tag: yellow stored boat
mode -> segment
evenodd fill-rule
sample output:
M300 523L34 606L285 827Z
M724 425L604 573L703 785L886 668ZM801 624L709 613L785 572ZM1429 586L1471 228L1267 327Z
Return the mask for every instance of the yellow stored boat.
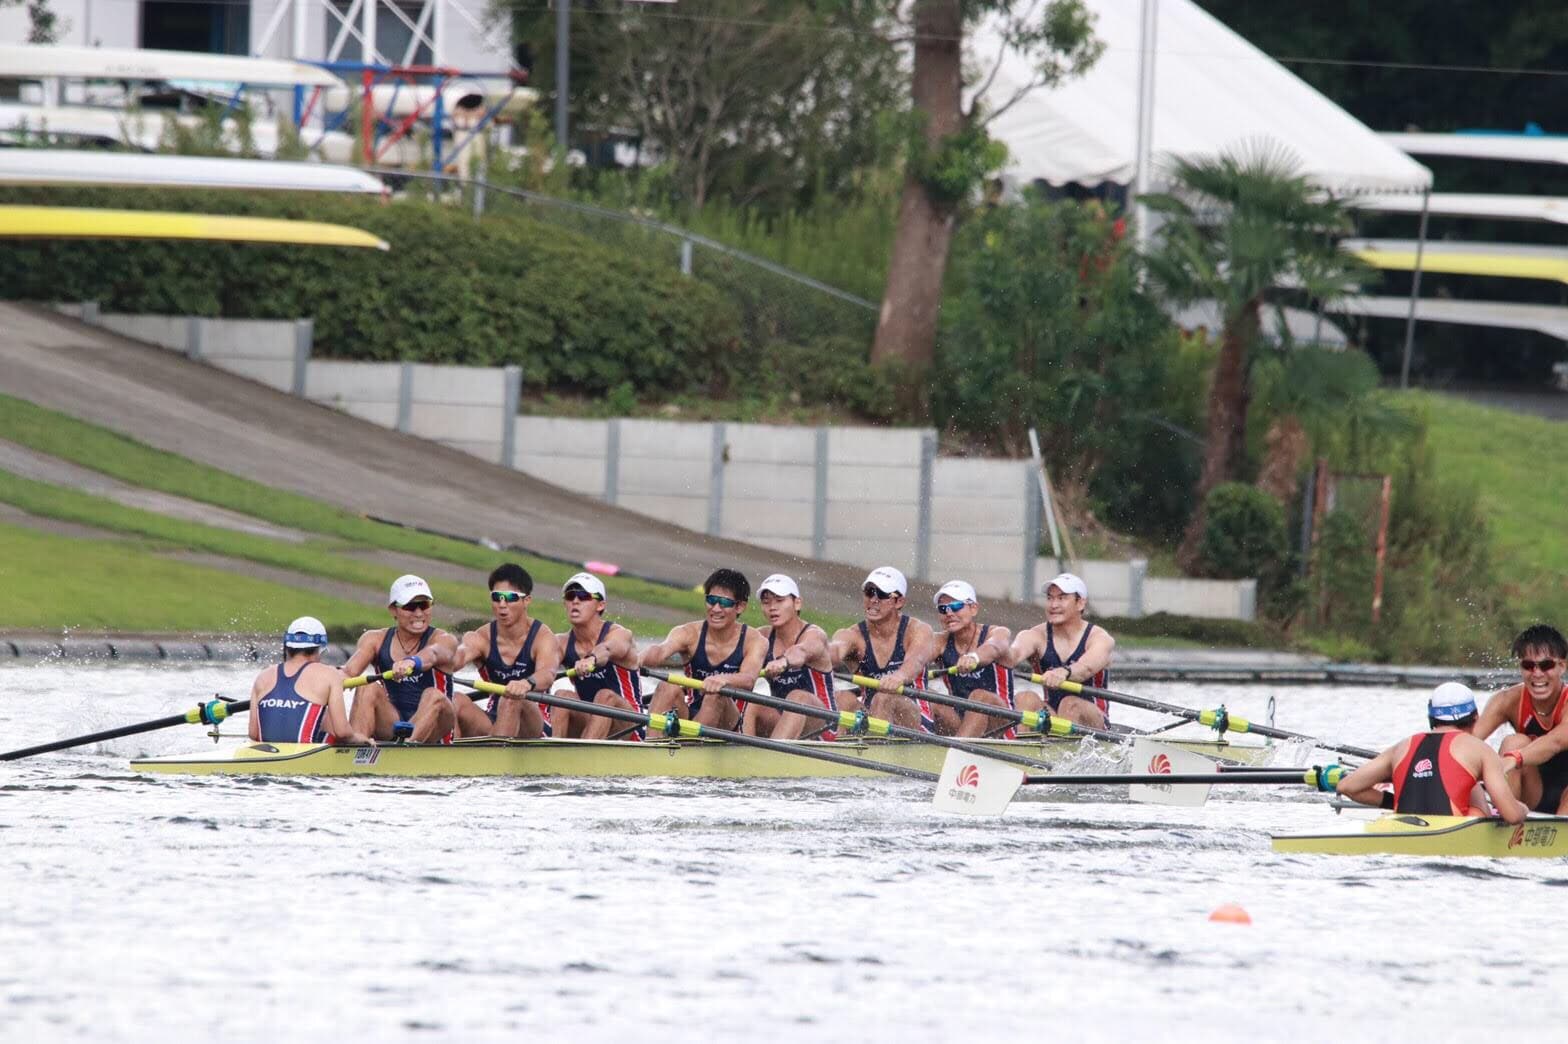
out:
M1400 855L1454 857L1523 857L1546 858L1568 856L1568 817L1534 816L1516 826L1495 818L1417 815L1392 813L1359 824L1360 828L1325 834L1275 835L1271 842L1275 852L1335 855Z
M130 768L140 772L174 774L353 776L673 777L722 779L881 776L878 772L791 753L713 740L643 742L474 738L447 745L389 744L375 747L277 743L247 743L235 749L135 759ZM909 740L869 740L855 741L797 741L802 748L822 750L891 765L940 773L948 748ZM1011 740L978 740L980 745L1033 758L1052 766L1083 751L1086 740L1038 738ZM1239 763L1256 763L1266 756L1269 748L1208 740L1166 741L1212 757Z

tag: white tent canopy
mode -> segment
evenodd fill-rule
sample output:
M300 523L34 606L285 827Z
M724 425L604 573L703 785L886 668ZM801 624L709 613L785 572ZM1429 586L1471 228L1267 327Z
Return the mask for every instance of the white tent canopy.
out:
M1357 196L1348 201L1352 206L1373 211L1419 215L1424 209L1437 216L1568 223L1568 197L1457 193L1431 193L1424 203L1422 196L1407 194Z
M1291 149L1313 182L1337 192L1417 192L1431 187L1431 173L1189 0L1159 0L1156 53L1152 152L1157 166L1165 156L1209 156L1249 142L1271 141ZM1135 0L1085 0L1097 18L1093 31L1105 45L1105 53L1087 75L1053 89L1037 88L991 123L991 135L1006 143L1012 155L1005 176L1020 182L1130 183L1134 177L1140 49L1140 4ZM994 23L975 30L969 56L982 84L1001 60L984 102L998 108L1034 78L1029 58L1004 48Z
M1378 137L1409 154L1430 155L1504 161L1568 164L1568 136L1501 133L1452 133L1384 132Z

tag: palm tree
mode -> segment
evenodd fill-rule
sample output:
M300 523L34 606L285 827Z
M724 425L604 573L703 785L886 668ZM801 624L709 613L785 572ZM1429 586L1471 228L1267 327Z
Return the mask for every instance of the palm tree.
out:
M1354 258L1338 249L1335 238L1351 231L1344 206L1309 184L1294 156L1280 146L1257 143L1213 157L1174 160L1169 166L1174 191L1142 197L1146 206L1163 217L1146 265L1155 287L1178 306L1209 299L1217 303L1221 317L1220 345L1209 393L1203 462L1196 504L1177 556L1185 568L1194 569L1205 521L1204 500L1215 486L1234 479L1245 458L1245 437L1251 397L1251 367L1260 345L1261 309L1282 287L1319 302L1330 302L1352 288L1360 268Z

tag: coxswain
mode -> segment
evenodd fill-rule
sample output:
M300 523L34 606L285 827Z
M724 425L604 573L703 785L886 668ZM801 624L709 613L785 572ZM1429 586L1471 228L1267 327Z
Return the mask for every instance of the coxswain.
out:
M457 637L430 625L434 599L428 584L418 576L404 574L392 583L389 594L389 610L395 625L363 633L343 672L353 677L371 668L377 673L393 672L394 679L366 684L356 692L350 718L355 729L386 741L399 737L398 723L408 723L409 738L420 743L450 741L457 720L451 698L452 684L447 670L456 653Z
M762 629L767 645L762 673L774 698L836 712L831 659L828 650L828 637L823 629L800 618L802 599L796 580L778 572L767 577L758 588L758 598L769 625ZM749 704L744 715L743 730L746 734L777 739L836 739L833 720Z
M1107 702L1064 692L1057 688L1066 679L1097 688L1106 688L1115 641L1105 629L1084 619L1088 591L1084 580L1071 573L1061 573L1045 585L1045 622L1023 630L1014 638L1006 664L1012 667L1025 666L1044 677L1044 699L1030 691L1020 691L1014 696L1019 710L1038 712L1048 706L1051 714L1094 728L1106 729L1108 710Z
M957 578L942 585L933 601L946 637L937 662L948 671L939 675L950 695L1010 710L1015 706L1012 673L1006 666L1012 633L1004 626L978 623L979 605L973 585ZM939 734L973 738L999 732L1005 738L1014 738L1014 722L975 711L962 711L942 704L928 704Z
M1428 730L1400 741L1344 777L1336 787L1340 795L1365 804L1391 808L1395 812L1416 815L1487 816L1487 797L1507 823L1523 823L1529 809L1512 793L1502 759L1488 745L1470 733L1479 716L1472 691L1457 681L1439 684L1428 703ZM1392 795L1378 787L1392 782Z
M1519 634L1511 649L1520 666L1521 682L1493 694L1487 701L1473 731L1476 736L1486 741L1502 724L1512 725L1513 733L1502 738L1500 749L1513 793L1534 811L1568 815L1568 694L1564 685L1565 662L1568 658L1568 642L1558 630L1548 625L1533 625Z
M712 573L702 585L707 609L704 619L675 626L664 640L644 650L640 661L643 667L661 667L676 655L684 657L683 673L704 683L701 691L693 691L661 681L650 701L650 714L661 715L673 711L680 717L688 717L704 725L732 731L739 726L742 710L732 698L718 691L722 688L752 689L759 677L768 645L760 633L739 621L750 597L750 581L735 569L721 568Z
M481 708L468 694L453 694L458 735L538 739L547 732L541 705L527 698L531 693L548 692L560 662L560 649L551 630L529 614L534 580L520 564L504 563L489 573L488 584L493 619L487 625L464 634L450 668L453 673L471 663L477 663L480 675L487 681L506 686L506 696L491 695Z
M315 744L329 742L364 744L372 741L351 726L344 702L343 672L320 661L329 640L324 625L315 617L303 616L291 622L283 636L283 662L259 672L252 685L248 736L254 742Z
M633 634L623 625L605 619L607 591L601 578L582 571L569 578L562 587L563 606L571 629L555 638L561 665L574 671L568 686L558 690L600 706L641 713L643 706L639 674L640 662ZM607 716L552 706L549 718L553 738L599 740L615 738L635 740L645 738L645 726L630 727Z
M936 729L936 724L929 712L896 691L902 686L923 684L925 668L935 656L934 632L928 624L903 613L908 588L905 576L896 568L885 566L871 570L862 585L864 619L855 626L836 631L828 649L834 662L852 667L855 674L878 680L878 689L860 689L857 696L839 693L841 709L859 710L907 728Z

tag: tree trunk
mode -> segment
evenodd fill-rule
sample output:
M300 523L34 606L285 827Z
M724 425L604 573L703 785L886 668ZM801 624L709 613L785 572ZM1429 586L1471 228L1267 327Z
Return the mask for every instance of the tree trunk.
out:
M1197 503L1178 550L1178 564L1191 573L1199 567L1199 547L1206 522L1206 498L1213 488L1233 478L1236 464L1244 455L1247 418L1250 401L1250 373L1249 346L1258 325L1258 301L1251 301L1238 316L1226 324L1209 394L1203 466L1195 496Z
M1310 441L1298 418L1290 413L1279 417L1271 424L1265 440L1266 445L1264 461L1255 485L1268 494L1283 507L1288 508L1300 485L1299 477L1302 465L1310 451Z
M871 353L872 363L902 362L917 388L923 386L920 379L932 362L945 272L954 223L954 204L934 197L912 168L905 178L885 292ZM914 108L925 117L925 145L933 154L941 149L944 139L960 130L964 119L961 106L962 74L962 0L918 0L914 13L915 42L912 84Z

